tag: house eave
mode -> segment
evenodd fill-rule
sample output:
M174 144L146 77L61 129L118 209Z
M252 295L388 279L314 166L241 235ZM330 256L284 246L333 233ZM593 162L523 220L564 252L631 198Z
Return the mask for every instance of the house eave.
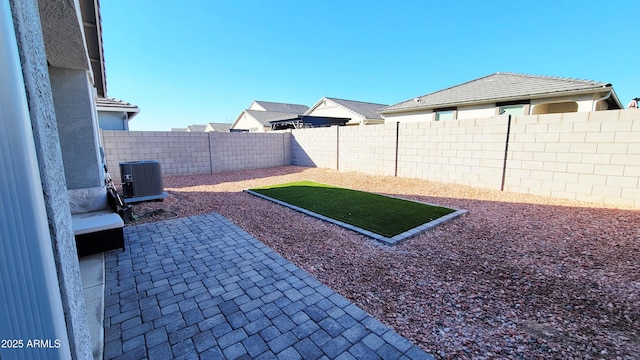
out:
M119 107L112 107L96 106L96 110L102 112L126 112L128 116L128 120L132 120L140 111L140 109L139 108Z

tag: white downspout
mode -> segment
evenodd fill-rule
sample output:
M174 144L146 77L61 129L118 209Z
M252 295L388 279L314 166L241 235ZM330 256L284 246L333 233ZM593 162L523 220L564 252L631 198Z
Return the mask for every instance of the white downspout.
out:
M611 90L608 94L601 98L594 100L592 108L592 111L596 111L596 107L598 102L601 101L608 99L612 95L612 91Z
M4 348L0 348L0 359L70 359L71 355L48 223L30 118L10 5L8 1L0 1L0 209L0 335ZM9 344L19 348L6 348L5 340L22 340ZM34 348L33 340L39 341Z

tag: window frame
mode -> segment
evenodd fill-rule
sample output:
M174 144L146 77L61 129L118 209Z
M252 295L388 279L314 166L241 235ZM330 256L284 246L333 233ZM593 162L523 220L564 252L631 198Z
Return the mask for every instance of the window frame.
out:
M442 121L453 120L457 120L457 107L448 107L446 108L438 108L433 110L434 116L434 121ZM447 114L451 114L451 118L447 118L441 119L440 118L441 115L449 115Z
M529 115L530 109L530 101L531 100L528 99L524 100L518 100L514 101L500 102L496 103L496 111L497 115L502 115L506 113L502 111L506 107L510 107L512 108L516 106L522 106L522 115Z

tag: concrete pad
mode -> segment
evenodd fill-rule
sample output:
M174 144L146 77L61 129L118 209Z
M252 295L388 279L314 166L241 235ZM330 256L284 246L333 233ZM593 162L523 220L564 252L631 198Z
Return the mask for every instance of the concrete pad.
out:
M104 265L104 255L102 253L80 258L79 261L87 314L92 346L92 350L94 359L103 359L104 337L104 290L105 286Z

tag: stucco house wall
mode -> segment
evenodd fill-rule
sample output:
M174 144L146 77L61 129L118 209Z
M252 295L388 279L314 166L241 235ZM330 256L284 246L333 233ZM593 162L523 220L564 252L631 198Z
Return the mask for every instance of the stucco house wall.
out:
M249 130L249 132L261 132L259 133L265 132L271 129L271 127L266 127L259 121L246 111L242 111L242 113L234 123L231 129L236 130Z
M97 117L94 100L94 90L87 79L87 70L65 69L50 66L49 71L59 133L67 185L69 189L96 187L104 185L104 179L99 151L99 145Z
M597 99L607 94L605 93L594 95L589 94L572 96L568 97L560 97L560 96L541 99L531 99L531 109L528 115L537 114L571 112L588 112L594 110L594 103L598 104L595 110L599 111L608 109L607 104Z
M268 130L265 126L245 111L244 110L238 119L234 124L232 128L233 129L249 130L251 132L264 132Z
M106 112L98 111L99 125L100 128L106 130L129 130L128 124L128 120L125 113Z
M476 106L460 107L457 111L457 119L459 120L481 118L488 118L493 116L497 114L496 106L482 106L478 105Z

